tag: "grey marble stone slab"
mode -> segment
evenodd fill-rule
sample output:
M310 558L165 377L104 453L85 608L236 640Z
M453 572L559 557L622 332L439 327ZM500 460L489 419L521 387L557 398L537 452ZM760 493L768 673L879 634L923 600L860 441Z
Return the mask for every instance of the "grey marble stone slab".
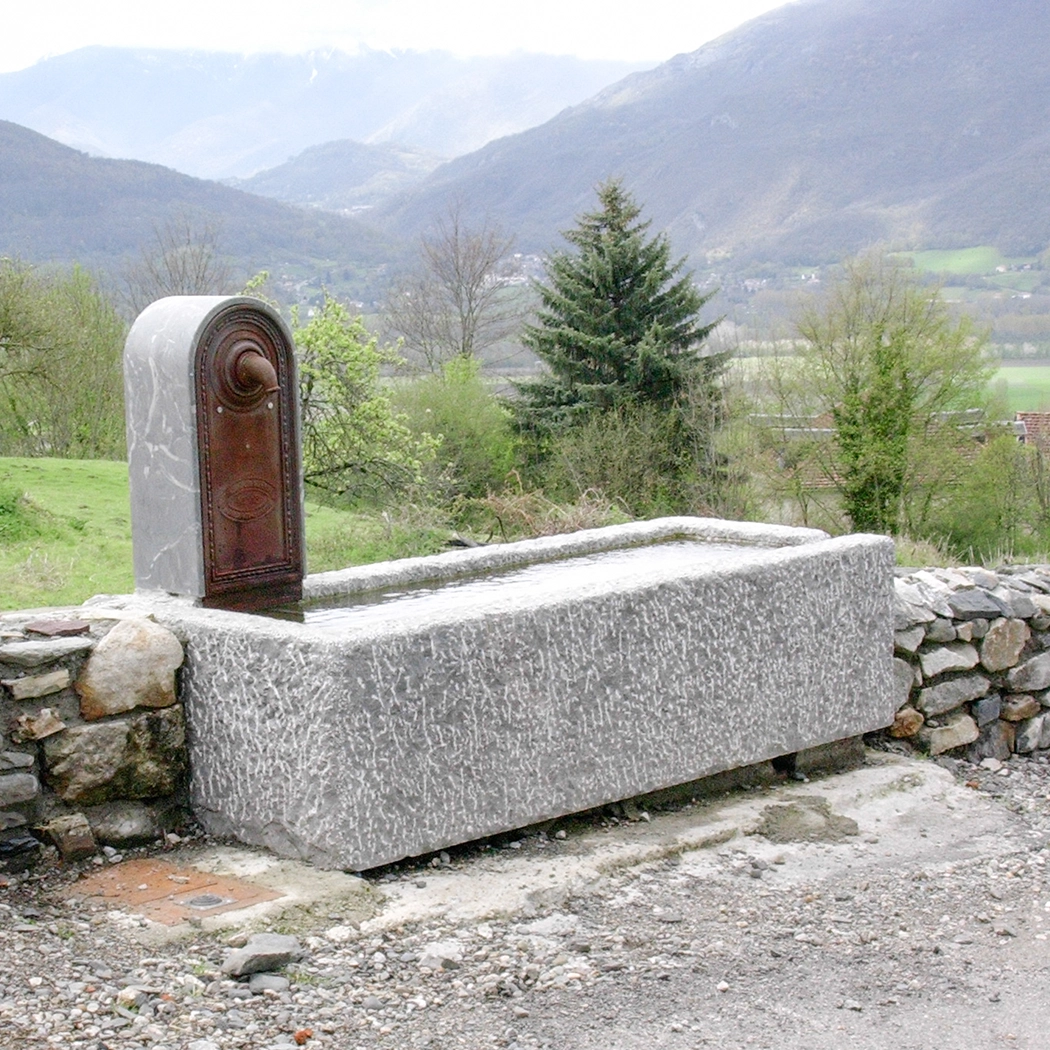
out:
M279 317L254 298L222 296L171 296L152 303L138 316L127 337L123 358L135 587L142 591L157 591L200 598L205 592L205 581L195 368L198 344L219 313L239 305L262 311L284 330L289 346L293 340Z
M207 829L335 868L362 869L885 727L897 709L892 667L892 542L877 536L827 537L800 529L781 546L758 546L727 568L696 567L624 583L613 578L586 591L515 603L473 602L440 619L418 616L333 637L303 624L175 605L157 606L154 614L188 644L182 685L189 725L192 803ZM620 528L618 543L689 532L689 518ZM375 579L418 575L418 566L392 563L370 570ZM443 554L431 577L472 560ZM554 544L529 540L543 559ZM561 553L573 551L572 538L560 537ZM576 545L594 545L595 536L579 534ZM717 527L701 522L695 529L710 536Z
M178 296L155 301L139 315L129 333L124 350L124 377L135 587L199 596L204 594L204 580L193 351L199 334L215 311L228 301L222 296Z

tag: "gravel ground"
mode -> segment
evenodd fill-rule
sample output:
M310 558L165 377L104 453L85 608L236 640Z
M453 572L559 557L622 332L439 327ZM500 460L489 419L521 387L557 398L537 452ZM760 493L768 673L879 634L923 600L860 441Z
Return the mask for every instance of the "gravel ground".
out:
M135 918L56 895L77 873L49 868L10 878L0 894L0 1048L111 1050L262 1050L299 1045L333 1050L515 1046L605 1050L715 1047L822 1048L1044 1048L1050 1044L1050 884L1050 765L1047 754L1015 758L999 771L950 760L937 763L890 757L899 786L927 780L937 790L906 807L887 795L880 809L826 804L838 779L763 787L717 803L760 807L765 834L739 835L707 849L667 849L560 886L558 892L526 894L503 916L441 905L408 918L395 907L358 926L332 906L270 927L299 936L305 958L250 984L222 976L219 966L244 935L208 934L162 946L143 947ZM394 903L442 879L461 894L484 873L504 871L508 880L587 851L587 842L645 836L671 843L684 822L701 822L719 808L703 801L674 811L643 813L629 806L368 874Z

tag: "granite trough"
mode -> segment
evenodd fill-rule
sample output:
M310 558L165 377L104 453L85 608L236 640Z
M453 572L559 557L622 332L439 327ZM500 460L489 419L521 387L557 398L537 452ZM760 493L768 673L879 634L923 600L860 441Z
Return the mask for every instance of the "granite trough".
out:
M690 518L670 518L309 576L304 580L304 623L137 596L187 643L181 689L188 716L192 806L207 830L330 867L360 870L874 730L892 723L895 709L891 662L892 542L874 535L831 538L815 530ZM333 622L327 609L337 598L351 609L347 622ZM559 567L535 580L526 567L556 562Z

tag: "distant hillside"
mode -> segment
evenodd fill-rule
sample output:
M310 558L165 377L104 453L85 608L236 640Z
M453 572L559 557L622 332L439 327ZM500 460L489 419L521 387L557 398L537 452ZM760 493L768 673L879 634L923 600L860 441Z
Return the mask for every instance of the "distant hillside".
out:
M811 264L836 260L878 241L904 249L988 244L1011 256L1040 252L1050 244L1050 196L1045 189L1050 165L1050 4L1010 0L799 0L649 72L635 74L536 128L495 142L436 170L420 188L384 208L382 219L403 236L421 229L449 195L516 232L521 251L545 250L593 199L592 185L611 175L621 175L660 227L670 232L676 250L690 253L695 264L721 260Z
M222 251L245 273L289 268L313 275L327 268L347 270L346 280L386 263L391 249L378 236L355 221L335 215L296 208L151 164L92 158L17 125L0 120L0 255L14 255L31 262L75 261L114 272L154 239L154 230L173 217L187 215L215 222Z
M304 206L312 206L339 212L354 212L372 207L418 184L442 162L442 158L422 150L391 144L368 145L347 139L311 147L282 165L257 174L248 179L230 179L227 183L249 192Z
M224 53L89 47L37 63L28 69L0 75L0 116L97 155L143 159L206 178L245 177L280 164L310 146L341 139L372 142L401 142L448 158L478 148L492 139L536 125L642 66L636 63L586 61L566 56L518 54L494 57L458 58L446 52L385 52L236 55Z

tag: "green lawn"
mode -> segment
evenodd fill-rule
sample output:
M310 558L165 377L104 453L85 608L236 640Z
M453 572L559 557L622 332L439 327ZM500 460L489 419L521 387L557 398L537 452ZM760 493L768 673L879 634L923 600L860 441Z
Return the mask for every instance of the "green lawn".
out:
M992 380L992 388L1005 394L1006 405L1010 413L1018 411L1050 411L1050 363L1042 364L1005 365L998 370Z
M9 509L0 522L0 534L5 534L0 554L0 607L7 609L78 602L96 593L126 593L133 588L127 466L120 462L37 459L0 459L0 491L25 496L25 501L13 512Z
M124 462L17 458L0 458L0 610L78 603L97 593L128 593L134 589L127 466ZM316 572L391 558L439 551L444 545L449 532L433 514L408 506L395 513L350 513L306 502L306 544L309 569Z
M963 249L951 250L935 250L899 253L902 257L911 259L917 269L935 273L949 273L963 275L994 274L998 266L1017 266L1036 262L1035 257L1009 258L1002 256L998 249L990 246L978 246Z

